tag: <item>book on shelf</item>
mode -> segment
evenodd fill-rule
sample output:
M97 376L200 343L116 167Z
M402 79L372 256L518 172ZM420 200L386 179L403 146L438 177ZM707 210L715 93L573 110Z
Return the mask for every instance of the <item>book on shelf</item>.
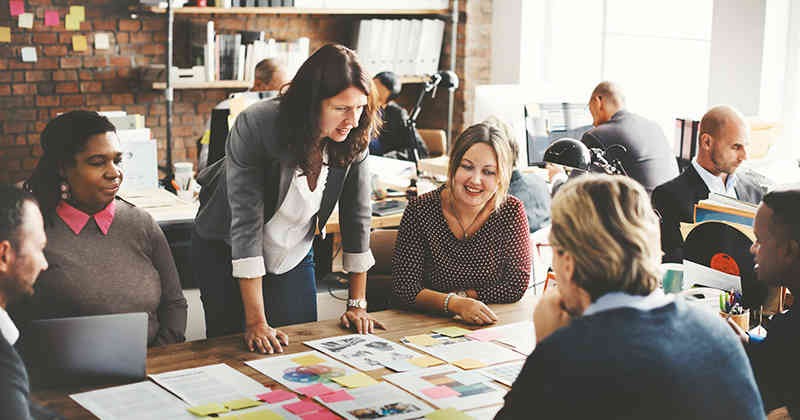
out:
M699 132L699 121L691 118L676 118L675 131L674 150L675 156L685 161L690 161L696 153L697 143Z
M277 41L273 39L266 39L264 31L241 31L230 33L216 33L214 21L209 21L204 24L193 24L189 30L191 57L192 64L205 66L205 82L225 80L245 81L252 82L256 65L262 60L268 58L275 59L291 77L308 57L310 53L310 42L308 38L302 37L292 41Z
M439 62L444 36L445 23L441 20L435 19L363 19L358 23L356 38L354 44L359 57L369 73L374 74L384 71L392 71L401 76L419 75L436 73L439 69Z

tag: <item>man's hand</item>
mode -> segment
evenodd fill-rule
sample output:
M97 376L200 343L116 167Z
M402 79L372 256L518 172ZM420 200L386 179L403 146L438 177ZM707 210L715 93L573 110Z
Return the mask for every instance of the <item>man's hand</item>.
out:
M269 326L263 322L248 324L245 330L244 337L245 344L251 352L256 351L263 353L273 354L275 352L282 353L283 351L281 344L285 346L289 344L288 337L285 333Z
M534 323L537 342L538 343L560 328L568 325L571 319L569 314L565 309L562 298L558 289L554 287L547 290L536 305L533 316Z
M361 334L373 333L375 328L386 329L384 324L370 316L365 309L357 308L348 308L344 314L340 318L341 325L345 328L351 328Z
M450 311L458 315L465 322L470 324L481 325L494 324L498 319L496 315L487 305L480 301L472 298L453 295L448 303Z

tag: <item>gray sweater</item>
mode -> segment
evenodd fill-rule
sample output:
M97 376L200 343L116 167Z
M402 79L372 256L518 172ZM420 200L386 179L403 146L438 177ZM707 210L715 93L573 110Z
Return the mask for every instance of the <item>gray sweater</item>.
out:
M183 295L176 268L164 234L149 214L123 201L118 199L114 218L107 235L103 235L92 217L78 235L74 234L62 219L55 215L50 218L46 231L48 241L45 252L49 267L37 280L33 297L15 308L15 314L25 320L133 312L147 312L149 320L148 331L149 346L184 342L187 317L187 303Z

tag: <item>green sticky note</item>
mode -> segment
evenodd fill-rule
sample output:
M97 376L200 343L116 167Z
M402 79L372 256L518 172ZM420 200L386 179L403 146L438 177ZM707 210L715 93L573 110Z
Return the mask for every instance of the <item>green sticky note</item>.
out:
M191 413L198 416L208 416L214 414L218 414L223 413L231 411L221 404L217 403L209 403L188 408L187 410Z
M235 419L242 420L283 420L284 417L270 410L262 410L252 411L247 413L239 414Z
M470 333L472 331L459 327L450 326L446 327L440 328L433 330L433 332L447 336L453 338L460 337Z
M85 20L85 10L84 6L70 6L69 13L69 15L71 15L80 22L86 21Z
M244 399L240 399L229 401L224 403L224 406L231 410L238 410L242 409L249 408L261 405L261 402L259 401L247 398L242 398Z
M69 14L65 16L65 28L68 30L74 30L72 31L80 30L80 20L79 20L74 16Z
M373 378L363 373L358 372L354 374L332 378L331 379L335 382L339 384L348 388L355 388L367 386L378 383Z
M424 418L431 420L474 420L472 417L461 411L451 407L449 408L441 409L427 414Z
M300 357L292 358L291 361L301 366L307 366L314 365L325 362L325 360L313 354L308 354Z

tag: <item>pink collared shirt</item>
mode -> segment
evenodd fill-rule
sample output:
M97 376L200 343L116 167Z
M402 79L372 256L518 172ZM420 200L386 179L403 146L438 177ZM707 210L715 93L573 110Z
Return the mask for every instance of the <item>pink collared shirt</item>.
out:
M56 213L77 236L86 225L90 218L94 218L103 235L107 235L109 229L113 221L115 210L115 200L113 200L102 210L93 215L89 215L77 209L69 204L65 201L61 199L56 208Z

